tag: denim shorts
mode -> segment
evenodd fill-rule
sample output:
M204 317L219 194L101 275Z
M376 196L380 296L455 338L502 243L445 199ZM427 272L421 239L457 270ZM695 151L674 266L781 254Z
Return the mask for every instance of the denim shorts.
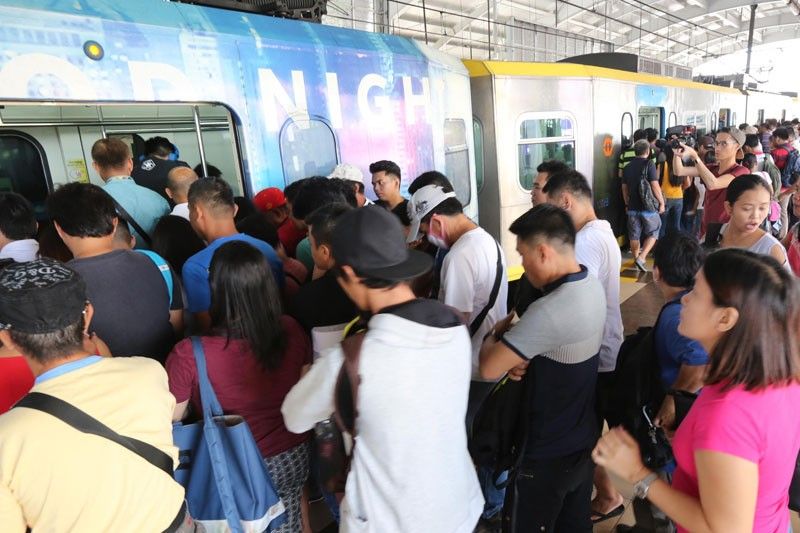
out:
M645 211L628 211L627 217L628 223L628 235L630 240L635 241L640 241L650 237L657 238L661 225L661 217L657 212Z

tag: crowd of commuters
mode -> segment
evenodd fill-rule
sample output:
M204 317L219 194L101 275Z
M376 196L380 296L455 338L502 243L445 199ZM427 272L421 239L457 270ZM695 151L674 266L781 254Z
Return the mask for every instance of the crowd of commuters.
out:
M97 141L91 153L104 186L73 182L56 189L46 201L52 232L39 228L31 204L15 193L0 194L0 509L3 531L203 531L185 504L183 488L164 472L148 467L125 447L71 428L46 413L15 404L29 392L52 395L88 413L119 434L140 440L178 460L170 424L203 417L192 336L200 337L209 378L224 411L245 419L286 512L280 532L310 532L308 500L320 493L343 531L491 532L583 532L624 512L624 500L610 475L635 485L637 500L683 531L789 531L788 490L800 446L800 416L793 407L800 398L800 288L791 271L800 264L798 226L786 231L783 244L766 224L774 201L800 207L794 184L774 183L769 164L781 170L793 157L777 128L769 158L743 130L721 131L694 148L680 141L663 150L653 132L641 131L619 167L635 266L644 271L653 252L653 278L665 301L653 330L654 354L663 388L700 394L686 417L670 394L654 413L655 423L674 434L675 465L655 472L645 467L636 441L614 422L611 401L623 335L620 300L622 254L610 224L596 216L589 180L560 162L547 161L538 166L529 209L510 226L525 273L510 303L504 251L495 238L466 216L448 177L430 170L405 184L398 164L381 160L369 166L375 204L366 197L365 176L355 165L338 165L329 176L314 176L241 200L221 177L202 176L177 159L177 149L161 137L147 142L144 157L135 164L129 146L115 138ZM473 463L468 447L473 418L501 380L527 380L519 467L501 474ZM354 439L343 492L323 484L314 434L333 416L344 423ZM352 362L343 342L358 340L357 381L348 392L352 408L342 409L342 379ZM701 235L681 224L685 213L702 213Z

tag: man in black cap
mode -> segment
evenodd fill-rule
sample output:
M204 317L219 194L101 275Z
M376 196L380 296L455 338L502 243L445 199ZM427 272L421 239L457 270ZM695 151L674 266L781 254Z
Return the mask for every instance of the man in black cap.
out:
M168 175L171 170L178 167L190 168L186 162L178 160L179 155L176 146L164 137L156 136L149 139L145 142L146 157L131 171L131 176L137 184L152 190L169 201L166 190L168 183Z
M3 532L46 531L194 531L194 526L183 505L184 491L171 475L115 441L79 430L62 418L32 406L17 406L0 417L0 514ZM93 313L84 282L76 272L48 258L12 265L0 271L0 342L22 354L36 378L31 392L51 396L50 401L65 402L121 435L140 440L159 450L176 465L178 451L172 444L171 422L176 402L168 390L166 371L155 361L141 357L121 358L101 357L86 349L84 341Z
M410 281L431 269L431 257L406 247L402 225L394 215L379 206L369 206L343 214L334 228L331 242L338 282L357 307L372 315L360 350L358 391L355 406L355 434L357 438L341 508L342 529L357 530L368 524L371 531L409 531L420 530L472 533L484 505L475 470L468 453L464 424L471 369L470 336L455 311L434 300L416 299L410 287ZM301 433L330 417L334 409L334 391L343 360L343 350L339 347L324 353L286 397L282 410L287 429Z

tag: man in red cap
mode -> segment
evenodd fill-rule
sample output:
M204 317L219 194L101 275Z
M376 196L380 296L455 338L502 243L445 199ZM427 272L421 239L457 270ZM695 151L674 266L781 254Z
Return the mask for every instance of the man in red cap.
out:
M254 204L258 210L264 214L267 221L273 225L277 230L279 239L284 248L289 256L294 257L297 244L306 236L305 231L298 229L293 223L289 215L289 208L284 193L278 188L271 187L261 190L254 198Z

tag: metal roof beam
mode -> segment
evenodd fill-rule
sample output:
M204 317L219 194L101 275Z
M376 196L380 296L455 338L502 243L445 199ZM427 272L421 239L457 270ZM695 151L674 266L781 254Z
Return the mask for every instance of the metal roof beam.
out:
M773 33L784 33L784 28L791 31L785 33L795 35L799 34L797 28L800 22L792 17L787 18L785 15L775 15L756 20L754 28L760 38L760 44L767 42L774 42L791 38L789 37L782 37L778 39L768 41ZM727 35L722 36L716 35L701 43L679 43L676 49L674 49L667 59L668 61L683 52L689 50L693 46L702 49L709 47L720 48L712 53L719 55L733 53L742 49L742 47L734 48L723 51L727 41L739 43L735 36L747 33L748 29L745 28L738 31L734 31ZM766 30L776 29L777 28L783 28L778 32L767 32ZM698 62L703 59L699 58Z
M666 33L670 27L682 23L673 19L678 17L692 26L702 26L701 24L691 22L693 19L730 10L749 6L755 4L775 3L775 0L710 0L705 7L688 7L674 14L670 17L657 11L656 15L649 13L649 22L642 25L642 33ZM635 38L628 42L614 42L618 47L630 46L631 42L638 39L638 34ZM738 30L747 31L747 24L739 24ZM653 11L640 1L647 12ZM723 26L725 34L730 32L727 27ZM728 24L735 24L735 23L728 18Z

